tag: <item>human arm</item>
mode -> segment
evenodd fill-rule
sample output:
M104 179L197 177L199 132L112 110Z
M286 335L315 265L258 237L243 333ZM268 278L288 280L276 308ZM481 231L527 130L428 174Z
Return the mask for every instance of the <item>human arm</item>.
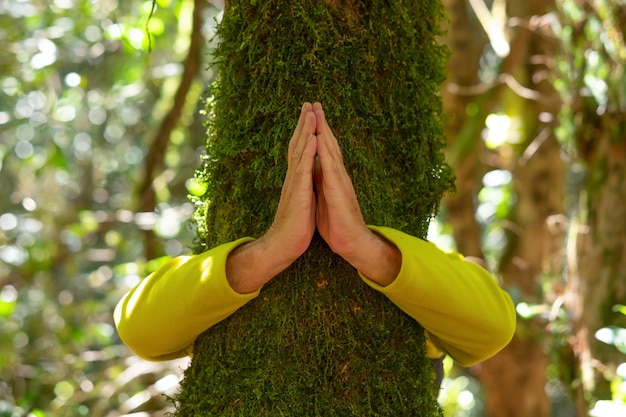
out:
M428 332L430 341L438 348L449 355L462 366L469 366L487 359L507 345L511 339L515 330L516 318L514 306L508 294L500 288L493 276L480 266L466 260L458 254L444 252L431 243L390 228L369 227L374 231L399 249L402 257L402 264L399 272L393 283L382 287L361 272L361 276L365 282L388 297L391 301L421 324Z
M459 363L467 366L485 359L504 347L511 339L515 326L515 312L509 296L499 288L496 281L487 271L457 255L444 253L430 243L388 228L367 227L363 219L352 183L344 166L339 145L327 124L321 105L315 103L314 108L317 119L318 150L319 160L315 168L315 185L317 196L317 225L321 235L333 250L359 271L363 279L371 286L384 294L399 307L415 319L426 329L430 342L440 350L449 354Z
M305 103L289 146L288 155L288 167L274 221L265 234L258 239L243 239L220 246L202 254L172 259L133 288L117 305L114 316L120 337L137 355L150 360L165 360L177 358L189 354L194 340L204 331L233 313L244 304L258 295L261 287L288 266L308 248L315 229L315 199L312 182L313 161L316 152L315 119L311 104Z
M140 357L153 361L174 359L190 354L193 341L204 331L225 318L258 295L259 291L243 294L234 291L228 283L226 275L226 261L232 250L252 240L246 238L219 246L199 255L177 257L168 261L127 293L117 304L114 314L114 319L120 339Z

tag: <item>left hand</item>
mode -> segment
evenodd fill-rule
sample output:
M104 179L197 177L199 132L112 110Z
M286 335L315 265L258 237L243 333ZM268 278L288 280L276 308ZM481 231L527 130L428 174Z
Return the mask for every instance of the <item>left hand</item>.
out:
M226 261L226 277L232 289L239 293L250 293L257 290L292 263L307 250L315 231L315 196L312 183L314 160L317 148L317 139L315 135L316 119L311 103L304 103L299 119L288 148L288 166L274 220L265 234L258 239L240 246L230 253Z
M317 200L316 215L316 225L320 234L332 250L369 278L381 285L387 285L393 281L399 272L401 264L401 253L394 245L371 231L367 226L363 218L352 182L346 170L339 145L328 124L321 103L314 103L313 108L316 118L317 154L314 170L314 183Z

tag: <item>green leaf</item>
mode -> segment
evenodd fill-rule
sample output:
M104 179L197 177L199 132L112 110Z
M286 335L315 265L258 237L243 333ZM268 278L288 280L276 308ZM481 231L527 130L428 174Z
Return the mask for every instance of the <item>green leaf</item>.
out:
M626 307L625 305L618 304L614 306L613 307L613 311L618 312L624 315L626 315Z
M9 302L0 300L0 317L8 317L12 315L15 309L15 302Z

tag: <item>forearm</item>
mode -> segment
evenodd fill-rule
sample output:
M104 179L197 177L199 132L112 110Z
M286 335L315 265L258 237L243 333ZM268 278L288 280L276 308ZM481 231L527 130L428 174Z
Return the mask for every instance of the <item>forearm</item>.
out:
M256 240L243 244L230 253L226 261L226 277L231 287L237 292L241 294L253 293L257 291L266 283L285 269L295 260L284 256L285 251L278 247L272 239L265 236Z
M402 252L402 266L396 279L387 286L383 287L364 277L367 283L383 293L400 308L415 319L430 333L433 343L448 353L459 363L466 366L479 362L491 356L504 347L512 338L516 320L514 306L508 294L501 290L493 277L481 267L466 261L458 255L444 253L432 244L391 229L373 228L395 244Z
M244 239L220 246L200 255L174 258L143 280L120 300L115 310L114 316L120 337L137 355L150 360L166 360L184 356L189 353L190 347L198 336L207 329L227 317L257 295L258 291L247 294L240 294L231 288L226 278L226 258L237 247L252 239Z

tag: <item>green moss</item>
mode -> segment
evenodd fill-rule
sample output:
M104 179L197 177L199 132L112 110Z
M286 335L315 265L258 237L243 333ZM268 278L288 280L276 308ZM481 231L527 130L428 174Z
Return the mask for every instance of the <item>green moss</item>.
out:
M272 222L286 168L287 147L303 101L321 101L341 146L367 222L396 228L424 238L443 193L451 188L452 174L443 161L443 129L439 89L444 77L446 50L435 43L443 8L438 1L303 1L269 0L260 2L232 1L218 31L222 41L215 56L219 79L208 102L208 136L205 163L196 176L208 186L206 193L197 199L198 252L241 236L260 236ZM178 397L178 416L342 415L367 416L438 416L430 361L425 357L423 329L380 294L366 286L351 267L337 258L317 236L309 250L299 261L265 287L260 296L225 321L208 330L196 343L194 356Z

